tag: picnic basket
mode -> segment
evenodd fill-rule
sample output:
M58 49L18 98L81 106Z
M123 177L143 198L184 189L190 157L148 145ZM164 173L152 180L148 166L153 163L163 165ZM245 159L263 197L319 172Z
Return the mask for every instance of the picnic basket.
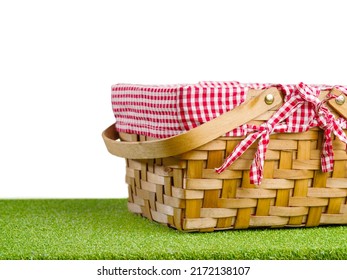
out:
M117 122L107 128L102 135L108 151L112 154L126 159L126 182L128 186L128 209L151 220L185 232L254 228L258 227L311 227L330 224L347 224L347 176L346 131L347 105L344 98L347 92L344 86L307 85L302 83L295 85L265 84L242 84L235 82L206 82L193 85L157 86L127 85L121 84L112 86L112 102Z

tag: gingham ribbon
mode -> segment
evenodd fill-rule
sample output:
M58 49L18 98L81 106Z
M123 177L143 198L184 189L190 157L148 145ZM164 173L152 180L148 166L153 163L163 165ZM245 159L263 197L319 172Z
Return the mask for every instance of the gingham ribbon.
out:
M228 156L222 166L216 169L217 173L221 173L237 159L259 138L258 148L250 168L250 183L260 185L263 177L263 169L267 147L269 142L270 134L277 133L303 132L313 127L319 127L324 130L324 137L321 158L322 171L327 172L332 171L334 162L334 157L331 134L333 133L343 142L347 145L347 138L341 127L342 124L340 119L336 120L332 114L325 105L328 100L337 96L329 94L322 102L317 98L321 90L311 87L303 83L299 83L288 99L274 115L265 123L259 126L248 127L249 131L254 133L249 135L235 147L234 151ZM303 105L314 110L313 116L300 116L306 122L302 123L289 123L285 121ZM303 110L301 112L308 112L311 110Z

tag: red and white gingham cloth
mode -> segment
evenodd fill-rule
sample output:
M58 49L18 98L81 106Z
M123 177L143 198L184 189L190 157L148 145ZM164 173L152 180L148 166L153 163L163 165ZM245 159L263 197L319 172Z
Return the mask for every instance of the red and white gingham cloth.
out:
M286 101L272 117L265 123L259 126L248 126L248 131L253 131L254 133L250 134L236 146L234 150L227 158L222 166L216 169L217 173L221 173L246 151L257 139L259 139L257 152L251 166L250 173L250 183L260 185L263 175L263 169L267 147L271 133L293 133L304 132L313 127L321 127L324 131L324 142L321 157L322 172L328 172L333 170L333 151L331 134L333 133L343 142L347 145L347 138L341 127L346 128L346 120L341 118L336 120L332 114L325 105L326 101L337 97L329 94L322 102L317 98L320 92L319 88L310 87L302 83L298 84L300 85L295 86L293 91L286 96Z
M133 85L120 84L112 86L111 98L113 111L116 118L116 127L117 131L122 132L143 135L158 138L165 138L182 133L178 118L177 102L178 98L178 92L179 86L153 86Z
M158 138L167 138L182 133L198 126L238 106L244 102L248 89L263 89L269 87L271 84L243 84L236 82L201 82L201 83L190 85L139 85L117 84L112 86L111 98L113 111L117 121L116 126L117 131L142 135Z
M250 181L254 184L261 184L265 156L270 134L275 133L292 133L303 132L313 127L321 127L324 131L324 141L321 158L322 172L332 171L333 165L333 154L331 133L335 134L340 140L347 144L347 139L342 129L347 129L347 122L344 118L335 119L325 105L327 100L335 97L329 94L322 102L317 98L321 90L331 90L332 86L322 85L306 85L302 83L295 85L261 84L243 84L236 82L202 82L194 85L153 86L131 85L120 84L112 86L112 104L114 113L117 120L116 129L121 132L134 133L159 138L166 138L187 131L208 121L244 103L246 94L249 89L263 89L273 86L278 87L285 95L285 103L267 122L259 126L251 125L243 125L228 133L229 136L244 136L249 134L226 159L223 165L215 170L220 174L239 157L259 138L258 148L250 170ZM342 91L347 96L347 87L339 86L333 86Z

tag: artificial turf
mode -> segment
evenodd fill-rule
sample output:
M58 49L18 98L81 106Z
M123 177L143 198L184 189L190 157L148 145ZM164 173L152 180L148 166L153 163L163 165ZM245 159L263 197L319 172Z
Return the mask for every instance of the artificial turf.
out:
M60 200L0 200L0 259L55 259L65 259L69 260L78 259L86 260L135 259L139 260L144 259L150 260L157 259L183 259L187 260L200 259L233 259L252 260L256 259L265 260L275 259L279 260L318 259L328 260L339 259L347 260L347 226L336 226L309 228L232 230L209 233L184 233L147 220L141 217L128 212L125 199L92 199Z

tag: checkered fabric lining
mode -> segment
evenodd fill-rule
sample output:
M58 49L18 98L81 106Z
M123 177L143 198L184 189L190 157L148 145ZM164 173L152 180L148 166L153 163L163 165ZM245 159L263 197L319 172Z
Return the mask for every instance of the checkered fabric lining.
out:
M307 85L303 83L296 85L262 84L257 83L249 84L242 84L238 82L202 82L193 85L153 86L116 85L112 87L112 104L114 113L117 120L116 129L123 132L140 134L157 138L166 138L189 130L213 119L226 112L231 110L244 102L246 94L249 89L263 89L274 86L280 89L285 95L285 103L267 122L259 126L245 124L229 132L227 136L243 136L248 135L234 150L226 159L223 165L215 170L220 174L239 157L259 138L258 148L250 169L250 181L254 184L261 184L265 154L271 133L292 133L303 132L313 127L321 127L325 132L321 158L322 172L332 171L333 165L333 154L331 133L333 133L347 145L347 138L342 130L347 128L347 121L341 118L336 119L325 106L327 100L336 97L329 95L321 102L318 97L321 90L331 90L332 86L322 85ZM341 86L333 86L342 92L347 96L347 87Z
M279 87L285 94L287 98L295 92L297 85L285 85L253 83L248 84L236 82L199 82L201 83L190 85L140 85L118 84L112 86L111 98L113 111L116 119L116 129L121 132L138 134L156 138L165 138L173 136L189 130L217 117L222 114L233 109L241 104L245 101L245 95L249 89L265 89L271 86ZM303 104L299 109L286 119L286 123L294 127L299 131L300 127L307 125L307 120L312 118L315 113L311 105L307 104ZM254 128L247 126L242 126L230 132L227 136L243 136L249 133ZM311 85L310 88L314 90L314 94L319 94L320 90L327 90L332 88L332 86L322 85ZM337 86L336 87L347 95L347 87Z
M165 86L154 86L132 85L119 84L112 86L112 93L111 98L113 111L116 118L116 131L149 136L156 138L166 138L181 133L182 131L178 118L177 102L179 85Z
M112 86L111 98L113 111L116 118L116 127L117 131L142 135L157 138L165 138L176 135L196 127L238 106L244 102L248 89L263 89L269 87L269 84L243 84L236 82L199 82L201 83L190 85L169 85L155 86L118 84Z

